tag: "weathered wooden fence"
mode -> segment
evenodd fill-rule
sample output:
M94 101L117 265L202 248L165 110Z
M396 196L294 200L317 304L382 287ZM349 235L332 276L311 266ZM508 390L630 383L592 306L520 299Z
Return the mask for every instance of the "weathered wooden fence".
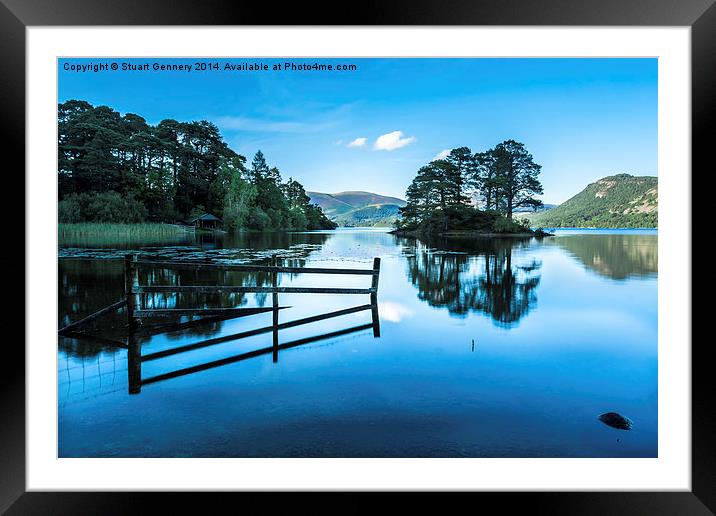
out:
M279 264L276 256L271 257L271 265L231 265L191 262L139 260L137 255L126 255L125 260L125 298L61 329L59 333L66 336L99 340L128 349L128 377L130 394L139 393L144 385L236 362L272 352L274 363L278 360L279 350L372 328L374 337L380 337L377 297L380 272L380 258L374 258L372 269L321 268L311 267L290 267ZM208 323L271 311L272 325L200 341L142 356L139 337L171 331L176 331ZM141 363L270 332L272 335L272 345L235 356L142 379ZM206 271L263 272L270 274L271 286L201 285L140 285L139 280L139 268L146 265L181 270ZM208 294L221 293L272 293L272 307L232 308L154 308L143 305L142 295L158 293L185 293ZM369 294L370 303L286 322L279 323L279 312L287 308L279 305L279 294ZM371 323L279 344L279 331L367 310L371 311ZM279 286L279 274L295 274L362 275L371 277L370 287L363 288ZM127 344L78 332L84 325L122 308L126 308L128 333ZM201 316L198 320L147 325L142 323L146 318Z
M272 256L272 265L231 265L185 262L139 261L136 255L127 255L125 259L125 288L128 323L132 326L137 326L139 318L165 315L214 315L242 313L246 308L190 309L150 309L141 307L141 294L164 293L272 293L273 309L277 315L279 293L332 294L370 294L372 302L376 300L380 270L380 258L374 258L373 269L318 268L306 267L287 267L278 265L276 256ZM174 285L139 285L138 266L147 264L156 267L201 271L267 272L271 274L272 286L204 285L200 286ZM371 286L367 288L315 287L290 287L278 286L278 277L282 273L305 274L352 275L368 275L372 277Z

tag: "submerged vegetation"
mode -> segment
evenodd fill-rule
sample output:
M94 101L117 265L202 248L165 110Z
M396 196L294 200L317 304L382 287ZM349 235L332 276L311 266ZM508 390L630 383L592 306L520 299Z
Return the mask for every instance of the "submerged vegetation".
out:
M139 115L128 113L124 115L107 106L94 106L82 100L70 100L58 106L58 153L59 221L63 223L98 222L109 223L184 222L199 214L207 212L222 218L225 230L298 230L334 228L335 224L326 218L320 208L311 203L302 185L291 178L284 182L278 169L268 165L263 154L258 150L249 168L244 156L239 155L228 146L213 123L206 121L181 122L169 119L152 126Z
M398 233L445 234L456 232L497 233L502 234L532 233L527 222L512 220L515 209L527 207L538 208L543 204L533 196L542 193L542 186L537 178L541 168L521 143L512 140L508 140L487 151L474 153L467 147L454 148L445 159L435 160L420 168L415 178L406 191L407 205L399 210L402 216L396 225Z

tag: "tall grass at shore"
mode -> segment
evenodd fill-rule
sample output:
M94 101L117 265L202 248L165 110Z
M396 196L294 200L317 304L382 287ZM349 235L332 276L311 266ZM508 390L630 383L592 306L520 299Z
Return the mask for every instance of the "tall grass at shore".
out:
M98 246L143 244L180 241L194 233L194 227L157 223L122 224L114 223L59 223L58 228L58 238L60 246Z

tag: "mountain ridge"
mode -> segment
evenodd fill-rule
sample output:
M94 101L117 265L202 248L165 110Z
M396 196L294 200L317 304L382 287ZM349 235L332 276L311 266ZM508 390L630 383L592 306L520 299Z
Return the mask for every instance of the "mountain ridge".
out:
M623 173L604 177L588 185L581 191L563 203L551 209L535 213L518 213L518 218L528 218L532 226L547 227L642 228L658 228L658 178L654 176L637 176Z
M320 206L327 217L342 226L348 227L363 226L370 226L387 227L392 226L398 217L398 209L407 203L403 199L360 190L350 190L334 193L327 193L311 191L306 192L310 198L311 202Z

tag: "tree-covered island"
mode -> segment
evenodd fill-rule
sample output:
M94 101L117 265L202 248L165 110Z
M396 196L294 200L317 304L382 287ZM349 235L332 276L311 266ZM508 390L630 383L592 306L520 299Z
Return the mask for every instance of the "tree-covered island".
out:
M258 151L249 166L245 157L238 154L229 147L214 124L207 121L180 122L169 118L151 126L139 115L128 113L124 115L107 106L93 106L86 101L70 100L58 105L58 159L59 223L108 223L123 224L184 222L203 213L211 213L221 218L225 230L301 230L332 229L336 227L309 198L301 184L291 178L284 182L278 168L269 166L262 152Z
M419 169L416 176L406 191L407 205L400 209L401 217L397 224L396 233L406 235L462 234L469 233L484 234L543 235L542 230L532 231L526 220L513 220L513 213L520 208L538 209L543 203L533 196L544 193L538 178L541 168L522 144L513 140L507 140L484 152L472 152L467 146L454 149L443 159L436 159Z

